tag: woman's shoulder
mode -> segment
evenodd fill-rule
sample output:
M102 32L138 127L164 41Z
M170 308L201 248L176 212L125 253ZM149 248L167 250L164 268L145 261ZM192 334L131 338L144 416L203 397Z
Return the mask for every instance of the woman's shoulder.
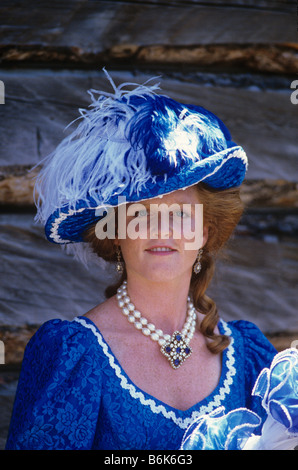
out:
M241 336L247 340L260 341L261 341L262 344L265 339L268 343L268 340L265 335L258 326L254 323L250 321L244 320L233 320L226 323L234 330L238 331Z
M78 321L80 317L74 317L73 319L69 320L62 319L58 318L54 318L43 323L37 330L31 339L29 344L41 342L46 343L52 344L57 341L73 341L78 342L84 338L84 332L82 327L81 322Z
M84 314L83 318L86 318L92 322L100 331L104 331L106 328L110 328L115 329L120 320L119 315L118 306L116 302L116 297L114 296L107 299L100 303Z
M227 323L232 331L232 335L235 336L235 340L240 339L242 340L243 346L247 351L260 351L268 351L269 354L276 354L276 350L265 335L257 325L252 322L245 320L234 320Z
M71 357L74 364L84 356L98 356L98 342L93 330L86 327L88 323L84 324L83 317L76 317L71 320L66 320L57 318L47 321L39 327L28 343L25 350L24 359L25 363L34 359L34 363L49 360L53 361L54 359L58 362L62 362L64 358L68 358L68 366Z
M227 323L231 331L231 335L234 341L234 347L238 354L241 354L246 368L250 370L260 371L262 368L270 366L273 359L277 352L275 348L257 325L249 321L243 320L235 320Z
M79 321L81 317L77 317L72 320L53 319L46 322L37 330L27 345L24 354L19 383L21 387L28 389L28 383L33 390L38 385L38 390L53 390L63 384L65 385L66 377L68 385L76 383L81 387L81 382L88 376L89 378L96 377L97 382L100 383L102 356L97 340L92 330L85 328L83 321Z

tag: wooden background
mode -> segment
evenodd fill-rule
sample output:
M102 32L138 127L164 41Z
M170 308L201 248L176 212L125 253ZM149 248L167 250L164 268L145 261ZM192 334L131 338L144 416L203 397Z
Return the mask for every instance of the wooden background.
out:
M0 161L0 338L5 343L5 365L0 366L0 447L4 445L17 377L25 345L38 326L52 317L73 318L103 300L103 290L114 275L114 270L101 263L87 270L59 248L45 241L42 228L34 224L33 181L28 170L54 149L65 135L65 126L78 116L78 108L89 106L89 88L110 91L110 86L101 70L105 66L117 84L123 81L144 82L151 77L158 77L163 92L180 101L205 106L219 116L231 130L233 139L245 148L249 157L249 171L241 192L247 208L228 251L229 261L219 261L218 272L210 289L224 320L243 319L254 321L279 349L289 347L298 337L297 303L298 231L297 117L298 107L291 102L291 83L298 78L298 45L297 40L298 18L296 1L216 1L176 0L86 1L82 0L45 2L2 0L0 8L0 78L5 86L5 104L0 105L1 134Z

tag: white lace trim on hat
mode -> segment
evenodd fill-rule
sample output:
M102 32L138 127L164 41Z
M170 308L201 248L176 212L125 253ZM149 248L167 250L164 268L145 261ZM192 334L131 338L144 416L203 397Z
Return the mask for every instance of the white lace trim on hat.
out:
M208 174L204 177L203 177L201 181L203 181L208 178L209 178L218 172L222 166L224 166L227 162L229 160L233 158L238 158L244 163L246 171L248 167L248 163L246 153L242 148L236 148L238 149L228 154L227 158L222 160L222 162L217 166L216 167L213 172ZM216 155L221 155L219 154L227 151L220 152Z
M198 411L193 411L190 417L184 418L178 417L176 413L173 409L170 412L166 407L166 405L159 404L153 399L146 398L143 392L138 389L123 373L123 371L120 366L116 363L115 357L110 353L109 348L102 336L94 325L87 322L84 319L75 317L74 321L91 330L96 337L104 353L109 360L110 365L119 379L121 387L129 392L132 398L140 401L142 405L150 407L151 411L156 414L160 413L166 418L171 420L182 429L186 429L191 423L195 419L204 414L211 412L213 409L218 407L230 391L230 386L233 382L233 377L236 372L234 365L235 361L234 354L233 338L232 337L229 345L226 351L226 360L227 372L223 383L218 392L207 405L202 405ZM227 323L221 320L221 325L223 326L225 335L231 336L231 331Z
M70 216L76 213L76 214L81 212L85 210L85 208L80 208L82 209L74 210L69 210L68 213L60 213L59 217L55 219L55 221L52 225L50 233L50 238L51 238L57 243L68 243L68 240L66 240L62 239L58 233L58 228L59 230L60 223L67 219Z

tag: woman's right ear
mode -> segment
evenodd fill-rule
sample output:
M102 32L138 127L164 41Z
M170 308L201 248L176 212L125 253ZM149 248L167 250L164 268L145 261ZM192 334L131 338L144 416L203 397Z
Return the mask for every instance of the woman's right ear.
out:
M206 244L208 240L209 233L209 229L208 226L205 225L203 228L203 242L202 246L203 248Z

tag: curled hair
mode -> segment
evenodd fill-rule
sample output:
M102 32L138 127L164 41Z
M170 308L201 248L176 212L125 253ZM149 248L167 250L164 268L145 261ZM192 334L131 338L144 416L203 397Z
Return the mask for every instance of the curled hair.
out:
M200 262L202 267L199 275L192 274L190 286L190 290L192 294L195 308L205 315L200 325L200 330L204 336L208 338L207 346L210 351L215 354L219 353L229 345L229 337L225 335L215 334L214 330L219 320L218 310L216 304L206 293L206 291L213 277L215 269L215 262L219 254L226 244L238 223L243 211L243 204L240 198L240 193L239 188L235 188L219 191L208 186L200 182L197 186L200 202L203 205L204 225L208 227L208 239L204 247L202 257Z
M200 203L203 204L203 208L204 226L208 226L208 239L204 247L201 262L201 270L199 274L192 274L190 285L190 289L195 309L205 315L200 325L200 330L204 336L208 339L207 346L210 351L215 354L221 353L229 344L229 336L218 334L214 332L219 320L218 310L216 304L206 293L206 291L213 277L216 258L226 244L239 221L243 211L243 204L240 198L239 192L239 188L233 188L225 190L218 190L211 188L202 182L196 185L198 191ZM91 247L95 253L106 261L116 262L116 252L114 241L107 238L103 240L98 239L95 234L95 225L92 225L85 233L85 241L90 243ZM125 266L120 279L114 285L107 287L105 292L107 299L116 294L118 288L127 277Z

